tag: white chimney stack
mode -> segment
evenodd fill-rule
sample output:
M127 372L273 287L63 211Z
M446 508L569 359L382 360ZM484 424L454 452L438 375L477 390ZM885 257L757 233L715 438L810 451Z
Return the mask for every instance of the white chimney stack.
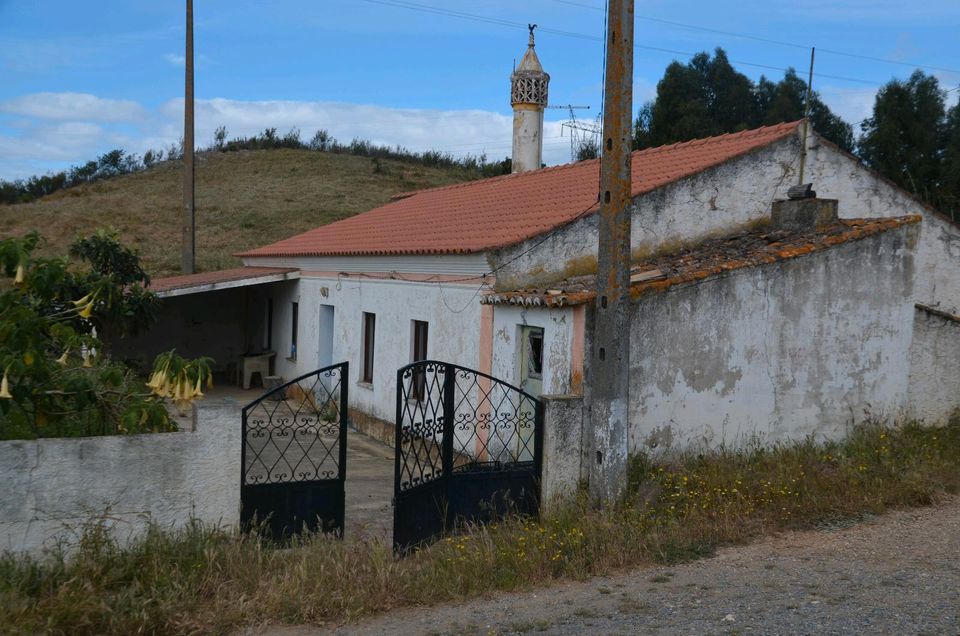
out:
M542 165L543 128L544 110L547 104L549 76L543 69L534 50L534 30L537 25L529 25L530 32L528 47L519 65L511 76L511 102L514 114L513 123L512 172L516 173L539 169Z

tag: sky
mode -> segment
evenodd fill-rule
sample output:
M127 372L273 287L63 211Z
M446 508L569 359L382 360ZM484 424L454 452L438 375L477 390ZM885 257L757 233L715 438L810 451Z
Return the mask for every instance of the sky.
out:
M602 108L604 0L195 0L195 21L197 145L208 145L217 126L226 126L229 137L253 135L269 126L284 132L296 126L306 140L322 127L344 142L356 137L379 143L499 159L510 154L509 74L527 46L527 23L539 24L536 49L550 81L550 105L590 106L573 112L578 120L593 121ZM0 179L14 179L66 168L118 147L137 154L176 143L182 135L184 4L183 0L0 0ZM924 65L950 89L960 85L960 3L956 0L711 0L636 0L634 108L655 95L656 84L671 60L688 61L691 53L723 47L736 68L755 80L762 75L778 80L788 66L806 76L811 46L817 46L814 86L827 104L850 123L869 116L877 89L892 78L907 78L916 65ZM546 113L544 152L548 165L570 161L570 133L561 126L571 115L561 107ZM960 91L952 91L949 104L955 104Z

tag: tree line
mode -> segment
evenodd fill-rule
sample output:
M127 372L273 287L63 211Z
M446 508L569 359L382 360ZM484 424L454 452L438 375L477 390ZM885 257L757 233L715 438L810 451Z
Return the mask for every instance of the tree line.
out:
M949 104L950 93L941 86L936 77L917 70L907 80L892 80L878 90L871 117L851 125L832 112L815 90L810 93L810 122L813 129L844 150L855 154L868 165L896 184L952 216L960 216L960 103ZM711 55L702 51L687 63L671 62L658 84L656 98L642 105L634 123L633 144L636 150L801 119L805 112L807 83L790 68L779 82L762 77L757 83L734 69L723 50L719 48ZM859 126L859 137L854 136L854 126Z
M452 154L433 150L414 152L399 145L387 146L356 138L347 143L340 142L324 129L318 130L309 141L303 141L299 128L293 128L285 133L278 133L277 128L266 128L257 135L228 139L228 131L223 125L216 129L211 145L197 149L198 153L246 151L250 150L291 149L334 153L372 158L374 172L386 172L382 160L392 160L429 167L460 168L470 178L480 178L511 173L511 159L489 160L485 154L455 158ZM0 204L13 204L30 202L59 190L116 176L138 172L166 162L183 160L182 138L179 144L173 144L165 149L149 149L141 156L116 148L95 159L63 171L11 181L0 180Z

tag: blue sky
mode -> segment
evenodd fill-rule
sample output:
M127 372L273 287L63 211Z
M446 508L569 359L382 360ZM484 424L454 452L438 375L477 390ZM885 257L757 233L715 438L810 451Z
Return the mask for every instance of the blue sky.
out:
M510 154L509 72L526 45L525 22L538 23L537 51L551 78L550 103L591 105L592 111L578 111L579 118L591 118L600 112L602 68L603 0L446 0L195 0L197 143L208 144L217 125L226 125L231 136L253 134L270 125L284 131L296 125L307 139L319 127L346 141L355 136L418 150L435 149L500 157ZM94 3L56 0L0 0L0 178L17 178L70 166L116 146L137 153L175 143L181 135L183 75L183 2L174 0L100 0ZM636 44L635 73L635 106L652 97L665 66L673 59L687 60L685 53L724 47L740 72L779 78L783 72L744 63L780 68L792 66L805 73L811 44L818 49L815 85L829 105L851 122L869 115L877 86L894 77L907 77L915 63L945 69L932 71L950 88L960 85L960 56L960 1L936 0L908 3L901 0L712 0L637 1ZM544 150L548 164L569 160L569 140L561 135L562 110L550 110ZM703 27L760 38L750 39L670 23ZM430 9L479 16L483 20L438 14ZM883 58L900 64L865 59L837 53ZM954 104L960 91L949 93Z

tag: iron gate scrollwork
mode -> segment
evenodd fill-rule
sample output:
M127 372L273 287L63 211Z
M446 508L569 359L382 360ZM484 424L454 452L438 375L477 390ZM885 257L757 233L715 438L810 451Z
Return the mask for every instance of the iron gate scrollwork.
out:
M508 513L538 515L542 460L543 410L539 400L518 388L475 370L438 361L419 361L398 370L394 519L394 549L403 552L429 541L445 531L465 522L485 522Z
M272 540L283 541L302 530L333 532L342 536L344 521L344 488L346 465L347 401L348 363L344 362L306 374L268 392L242 409L241 491L241 525L249 529L256 523Z

